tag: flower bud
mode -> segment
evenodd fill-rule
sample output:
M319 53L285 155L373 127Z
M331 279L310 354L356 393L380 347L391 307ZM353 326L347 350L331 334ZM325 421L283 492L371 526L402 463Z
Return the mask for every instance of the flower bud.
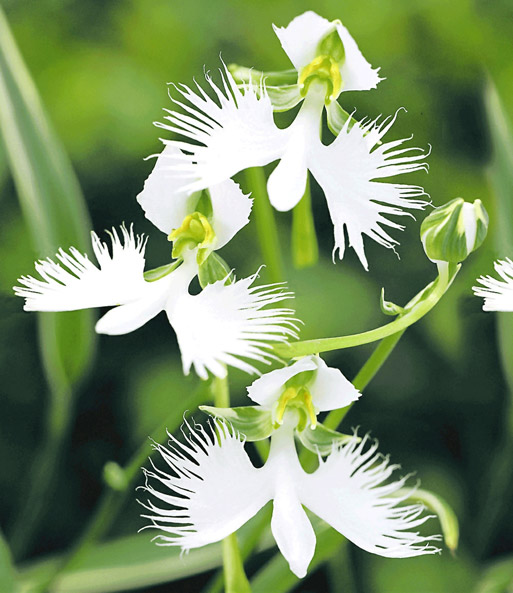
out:
M468 255L482 244L487 234L488 222L488 215L480 200L475 200L473 204L465 201L461 198L457 198L436 209L422 221L420 232L421 238L426 255L433 261L442 261L452 263L459 263L466 259Z

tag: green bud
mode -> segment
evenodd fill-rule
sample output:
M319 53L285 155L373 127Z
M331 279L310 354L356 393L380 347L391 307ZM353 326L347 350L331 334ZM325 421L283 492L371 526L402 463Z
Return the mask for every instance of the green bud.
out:
M124 470L120 465L112 461L108 461L105 465L103 469L103 477L105 482L108 486L114 490L120 491L124 491L128 486L128 480L126 474Z
M337 29L336 26L327 34L326 34L317 47L317 55L329 56L331 58L341 67L345 60L345 49Z
M345 443L353 437L339 433L326 427L322 424L317 424L316 428L312 431L312 427L307 427L297 433L300 440L305 447L312 452L323 456L331 454L334 448Z
M260 406L249 406L229 408L222 408L207 406L200 406L201 410L215 417L228 421L235 429L246 437L246 440L251 442L265 439L269 437L273 431L272 415L270 411L265 409Z
M201 287L205 288L208 284L212 284L226 278L230 284L231 282L230 269L227 263L218 255L214 252L212 252L203 263L200 264L198 268L198 277Z
M425 218L421 226L420 235L427 257L433 261L440 261L452 263L459 263L466 259L470 253L478 248L483 242L487 234L488 222L488 215L480 200L476 200L473 204L465 201L461 198L457 198L438 208Z

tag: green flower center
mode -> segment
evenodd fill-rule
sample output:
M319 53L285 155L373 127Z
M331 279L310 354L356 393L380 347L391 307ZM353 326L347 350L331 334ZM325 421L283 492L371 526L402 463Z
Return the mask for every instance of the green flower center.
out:
M314 81L319 81L326 85L326 93L325 102L329 103L338 97L342 89L343 83L338 62L332 57L328 55L319 55L302 69L299 75L298 82L300 88L300 92L303 97L307 94L310 84Z
M296 430L303 431L309 423L313 430L317 425L317 415L312 401L312 397L306 386L288 386L284 390L277 403L274 416L275 420L275 424L280 425L283 423L283 418L286 410L291 409L296 410L299 414L299 421Z
M187 250L197 249L197 260L198 264L202 264L208 256L212 245L216 237L215 233L207 217L197 211L186 216L179 228L175 229L169 234L168 239L173 242L172 258L178 258L183 257L184 251Z

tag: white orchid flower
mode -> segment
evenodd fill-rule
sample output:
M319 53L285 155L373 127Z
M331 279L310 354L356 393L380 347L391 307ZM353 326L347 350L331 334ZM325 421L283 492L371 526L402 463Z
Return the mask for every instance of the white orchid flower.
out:
M275 370L265 374L253 382L248 388L248 396L263 407L272 410L274 423L281 424L286 410L292 408L299 411L302 416L300 424L309 423L311 428L315 428L317 424L316 416L319 412L328 411L345 407L358 399L361 394L343 374L338 369L329 367L318 355L304 357L287 367Z
M114 228L111 234L113 252L92 232L92 243L98 266L73 247L67 253L60 249L56 256L57 262L49 259L36 262L35 267L41 279L25 276L19 279L20 286L14 288L15 294L25 298L25 311L67 311L106 306L114 307L96 323L96 332L116 336L136 330L162 311L166 311L168 318L176 333L186 375L193 365L200 378L207 378L208 371L220 377L226 376L226 365L232 365L249 372L257 372L253 366L238 357L267 363L274 358L269 351L273 342L282 342L297 335L291 309L271 307L293 295L281 285L250 287L258 275L229 284L223 280L209 285L197 295L190 295L188 289L191 281L198 272L195 251L185 250L183 263L177 267L169 266L151 282L144 277L146 239L122 227L121 239Z
M427 202L419 198L426 194L421 187L380 181L384 178L428 168L423 161L426 155L419 148L404 148L405 139L381 143L396 117L350 124L350 118L345 122L334 142L326 146L320 140L320 125L326 98L326 82L313 74L302 106L293 123L286 129L279 129L273 118L273 108L262 81L260 90L255 90L251 84L238 86L229 71L223 65L221 89L207 76L207 81L217 97L214 101L198 85L198 93L183 84L176 88L185 100L174 100L186 113L168 110L167 123L157 123L158 127L180 134L184 140L163 140L168 151L170 146L183 152L169 152L167 170L181 180L180 190L192 192L220 183L247 167L261 166L276 160L281 160L270 176L267 185L270 201L277 210L285 211L294 207L304 194L309 169L324 191L335 230L335 251L342 258L345 250L344 229L363 266L368 269L363 243L363 235L367 235L385 247L392 248L396 242L383 227L402 229L401 225L389 220L386 215L406 215L405 209L422 209Z
M175 257L182 253L183 249L198 248L199 260L205 260L209 253L222 247L230 241L238 231L248 223L253 201L243 194L238 185L230 179L225 180L208 188L206 200L202 200L201 193L180 190L180 178L167 168L168 161L185 156L176 148L168 144L159 156L152 172L145 182L144 188L136 198L143 209L147 218L159 229L175 241L174 250ZM198 228L200 241L195 238L191 245L191 223Z
M507 257L505 260L499 260L494 263L494 268L501 279L496 279L489 275L480 277L477 281L482 285L473 287L474 295L484 298L483 311L492 311L513 312L513 261Z
M147 470L145 490L166 506L157 506L150 499L143 506L150 512L143 516L152 522L148 527L164 532L156 537L160 545L177 545L186 550L219 541L237 530L269 502L273 500L272 532L279 548L295 575L304 577L315 550L316 537L304 506L364 550L386 557L401 558L435 553L440 550L429 543L440 536L423 536L414 530L430 517L423 515L424 506L418 504L404 505L405 496L397 492L406 485L407 476L390 483L385 483L397 467L377 451L377 443L369 444L368 438L359 439L356 435L343 446L336 447L314 473L308 474L301 468L294 442L294 429L298 418L289 410L281 427L273 433L269 458L262 468L254 468L244 449L244 443L229 425L221 421L213 421L208 429L196 425L183 444L170 435L169 446L155 445L172 472L157 469Z

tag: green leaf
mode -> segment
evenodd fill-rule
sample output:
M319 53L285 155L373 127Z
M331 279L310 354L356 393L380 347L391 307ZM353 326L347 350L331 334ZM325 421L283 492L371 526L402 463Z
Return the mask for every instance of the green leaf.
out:
M215 417L228 421L235 429L246 437L247 441L251 442L265 439L269 437L273 431L272 419L272 415L270 411L264 409L260 406L248 406L228 408L224 408L208 406L200 406L201 410Z
M301 442L306 448L312 452L323 456L331 454L333 451L333 447L343 444L354 437L346 435L326 427L322 424L317 424L315 429L310 428L309 426L300 432L297 433Z
M17 582L16 573L12 563L11 554L8 546L0 530L0 591L12 593L17 593L19 590Z
M81 251L87 251L90 244L89 235L90 221L82 194L68 158L56 137L47 118L36 89L15 43L2 10L0 9L0 115L0 129L25 220L30 230L34 247L41 257L53 256L60 246L66 248L72 245ZM50 383L64 392L83 375L92 357L94 342L93 337L93 318L90 311L82 311L63 315L45 314L41 326L42 347L50 351L53 357L45 356L45 364Z
M198 273L198 277L201 287L204 288L208 285L226 279L228 284L232 282L232 278L230 275L231 269L222 257L221 258L217 253L212 252L203 263L199 265Z
M448 503L438 495L429 491L422 489L416 489L409 498L409 500L415 500L421 502L438 516L442 530L446 546L453 552L457 549L459 540L459 526L457 518L454 512ZM397 493L398 496L404 495L408 493L408 489L400 489Z
M175 270L182 262L182 260L178 260L162 266L144 272L144 279L149 282L156 281L164 277Z
M84 200L70 162L51 127L33 82L16 45L3 12L0 7L0 132L16 188L24 219L30 232L33 245L39 257L53 256L59 246L66 248L72 245L80 251L88 251L90 222ZM84 376L92 359L95 343L93 324L94 318L91 310L65 313L45 313L39 315L39 337L42 360L51 395L47 424L47 440L38 449L30 476L30 486L24 497L22 506L14 526L11 544L14 554L19 553L24 548L34 529L46 499L47 489L52 479L71 415L73 387Z
M513 557L510 556L496 561L487 568L472 593L510 593L513 588Z

